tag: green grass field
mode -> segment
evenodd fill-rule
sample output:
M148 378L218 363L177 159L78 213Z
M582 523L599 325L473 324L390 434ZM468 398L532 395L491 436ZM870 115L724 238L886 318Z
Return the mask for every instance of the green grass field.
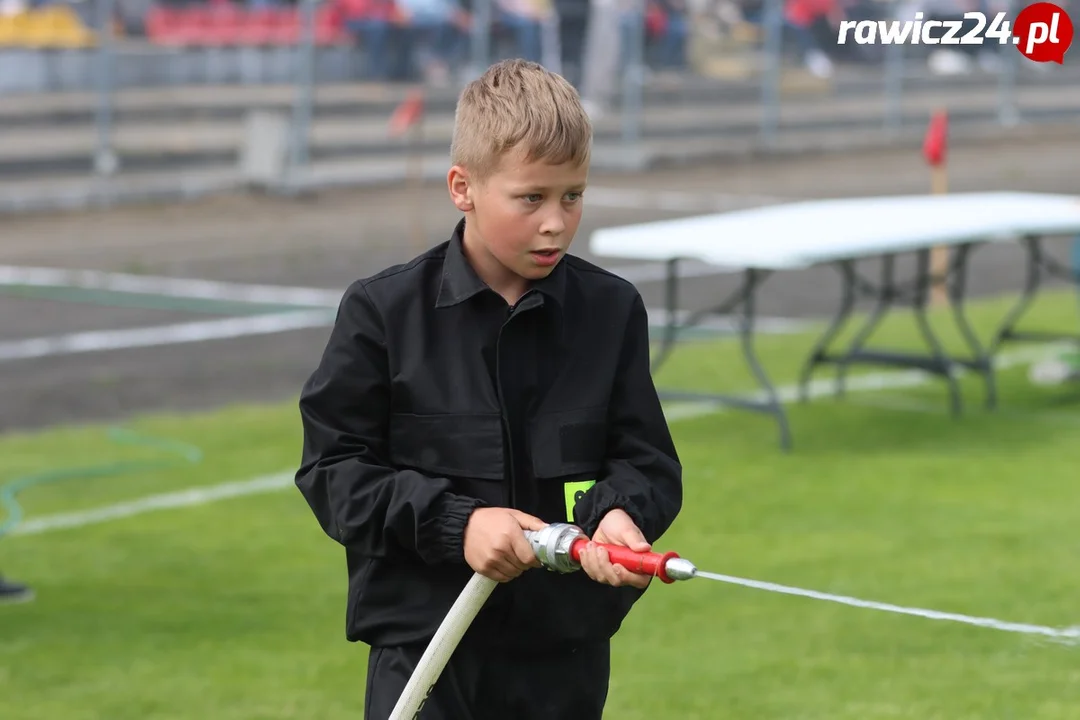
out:
M968 413L958 421L949 416L942 382L789 406L796 451L781 454L774 425L765 417L729 412L679 419L672 426L685 467L686 504L677 524L656 547L676 550L706 570L904 605L1059 627L1080 623L1080 406L1075 391L1031 387L1023 364L1000 373L1000 411L984 411L980 380L963 378ZM33 603L0 607L0 716L3 720L302 719L360 718L366 653L343 640L345 572L342 553L318 528L297 491L286 489L0 541L0 572L32 584L39 595ZM1024 635L858 609L701 580L651 588L617 637L608 717L616 719L863 720L1072 719L1080 717L1080 647ZM34 487L18 496L28 518L88 509L154 494L293 470L301 441L294 402L279 405L228 408L204 415L139 417L125 427L197 446L203 453L198 463L112 442L105 427L82 427L0 438L0 484L30 474L141 459L169 459L172 466L119 476L64 480ZM735 343L721 342L684 344L657 378L664 387L752 388ZM793 380L812 337L772 336L758 342L766 366L779 383ZM1049 330L1077 327L1075 295L1046 294L1025 325ZM882 327L875 344L918 346L914 323L902 314ZM1009 306L1006 300L983 303L971 312L984 336Z

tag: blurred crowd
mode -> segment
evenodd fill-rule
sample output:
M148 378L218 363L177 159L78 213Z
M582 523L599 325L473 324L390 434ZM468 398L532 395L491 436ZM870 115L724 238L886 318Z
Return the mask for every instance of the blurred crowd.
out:
M696 64L690 59L692 45L721 46L720 38L750 50L761 47L767 0L318 0L320 19L332 24L320 37L331 43L352 45L361 61L355 75L373 81L425 80L433 85L459 82L454 73L470 68L478 20L489 24L488 59L515 56L540 62L563 74L578 86L593 84L599 93L616 83L618 69L629 66L629 52L642 49L646 72L671 75L684 74ZM989 17L1006 8L1005 0L781 0L783 55L821 78L832 76L836 63L881 63L886 46L835 42L841 21L907 19L922 11L926 19L963 21L965 33L975 21L963 18L965 12L980 11ZM260 13L291 12L295 20L297 0L113 0L118 25L125 35L160 44L175 44L155 34L154 13L196 10L239 12L252 17ZM993 42L932 48L907 45L904 55L927 58L932 73L967 73L976 65L994 71L1001 47ZM73 6L92 25L99 0L0 0L0 16L56 4ZM1012 15L1028 1L1016 0ZM220 35L205 45L223 45Z
M452 69L467 66L477 9L471 0L328 0L339 9L344 27L366 55L366 75L371 79L393 79L417 68L434 83L447 79ZM486 9L496 54L519 57L552 66L583 57L584 34L590 14L599 11L585 0L491 0ZM686 70L687 16L686 0L611 0L613 14L600 7L599 12L610 16L625 36L624 45L636 29L641 27L649 53L650 67L660 70Z

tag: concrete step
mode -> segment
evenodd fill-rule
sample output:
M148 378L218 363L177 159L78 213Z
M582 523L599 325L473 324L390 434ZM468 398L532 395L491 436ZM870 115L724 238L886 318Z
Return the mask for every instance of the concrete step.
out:
M185 171L123 172L108 178L98 178L85 172L50 178L0 180L0 214L64 211L126 204L185 201L244 189L247 185L236 164L227 162ZM630 171L642 171L658 167L745 160L749 158L817 154L892 147L905 148L917 154L925 128L911 125L897 132L868 128L859 130L839 129L812 132L791 130L778 136L774 145L767 148L752 138L731 137L688 139L647 140L630 153L619 144L598 144L594 151L598 165ZM321 189L395 185L419 181L444 182L448 161L445 151L415 156L341 158L315 161L276 191L291 193L315 192ZM1075 122L1049 125L1022 125L1006 129L993 120L970 123L953 142L953 146L984 146L990 151L1004 142L1019 143L1036 139L1054 139L1080 142L1080 131Z
M143 122L117 122L112 139L123 169L133 171L196 168L237 162L245 142L246 124L238 119L208 118L197 121ZM316 117L311 125L309 154L316 160L362 156L393 159L418 149L435 154L447 152L453 127L452 108L429 113L425 120L419 145L411 138L390 138L387 117L342 118L335 115ZM44 126L10 129L0 134L0 175L31 177L77 173L90 168L98 141L94 126ZM753 139L760 131L762 109L758 103L722 104L698 102L692 105L644 108L640 138L650 141ZM881 128L886 105L880 94L850 97L804 97L785 100L780 107L779 126L783 132L822 132ZM907 94L902 105L903 124L922 130L932 110L947 106L956 127L995 119L997 111L997 91L973 87L960 90L937 89ZM1043 122L1080 118L1080 88L1071 91L1037 86L1020 88L1016 94L1025 119ZM618 145L623 133L621 114L614 113L595 120L595 135L598 145Z
M113 98L113 116L118 123L162 122L183 120L240 119L251 108L289 110L298 95L294 85L222 85L218 84L155 88L130 88L116 93ZM714 77L686 75L674 82L657 77L646 83L643 102L650 106L664 107L705 102L720 103L758 102L761 98L760 61L756 51L718 57ZM99 99L95 92L5 95L0 103L0 131L49 125L88 125L94 122ZM319 117L386 117L413 87L391 84L335 83L317 85L314 96L314 110ZM783 90L791 95L826 94L838 97L855 97L884 92L883 70L880 66L841 66L831 81L810 80L799 67L786 67L782 77ZM924 63L908 63L904 80L904 92L920 92L928 90L957 91L979 88L994 91L1000 82L996 76L980 73L970 75L937 77L926 74ZM1045 67L1021 66L1019 76L1020 84L1036 84L1043 87L1066 89L1080 87L1080 66ZM456 98L457 88L427 89L428 104L432 112L452 111ZM617 103L621 89L615 88Z
M126 89L113 95L113 115L120 122L148 122L184 119L238 119L251 108L290 110L298 95L296 87L289 85L263 86L203 86L192 85L180 88ZM99 97L93 92L10 96L0 102L0 128L32 127L44 124L65 125L93 123ZM416 86L403 84L352 83L319 85L313 94L314 111L321 116L359 117L388 115ZM648 104L667 104L695 100L744 100L759 96L755 83L733 84L705 77L684 76L673 82L662 79L651 81L645 86L644 97ZM425 88L428 107L435 112L453 112L459 88Z

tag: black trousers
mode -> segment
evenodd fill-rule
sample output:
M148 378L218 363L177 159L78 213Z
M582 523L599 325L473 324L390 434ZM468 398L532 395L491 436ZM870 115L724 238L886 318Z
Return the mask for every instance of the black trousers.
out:
M419 720L601 720L607 696L610 671L610 643L606 642L557 651L535 651L526 646L510 649L468 645L463 642L454 652L419 715ZM364 720L387 720L424 651L424 646L411 647L371 648L369 657Z

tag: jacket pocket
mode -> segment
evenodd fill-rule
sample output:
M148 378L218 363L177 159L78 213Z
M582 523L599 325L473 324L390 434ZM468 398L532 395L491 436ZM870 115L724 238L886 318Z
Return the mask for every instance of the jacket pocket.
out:
M607 434L607 406L593 406L574 410L547 413L536 417L532 422L530 431L533 469L536 477L543 480L598 473L606 456Z
M455 492L482 500L493 505L505 504L507 496L505 485L503 436L501 417L496 414L449 414L423 415L407 413L393 413L390 418L389 431L389 453L391 461L397 468L415 470L429 476L447 478L453 483Z
M606 454L607 432L607 410L605 406L593 406L585 408L544 414L534 419L531 426L531 456L534 474L537 480L540 503L540 516L548 522L574 522L574 508L581 496L595 484L602 469Z

